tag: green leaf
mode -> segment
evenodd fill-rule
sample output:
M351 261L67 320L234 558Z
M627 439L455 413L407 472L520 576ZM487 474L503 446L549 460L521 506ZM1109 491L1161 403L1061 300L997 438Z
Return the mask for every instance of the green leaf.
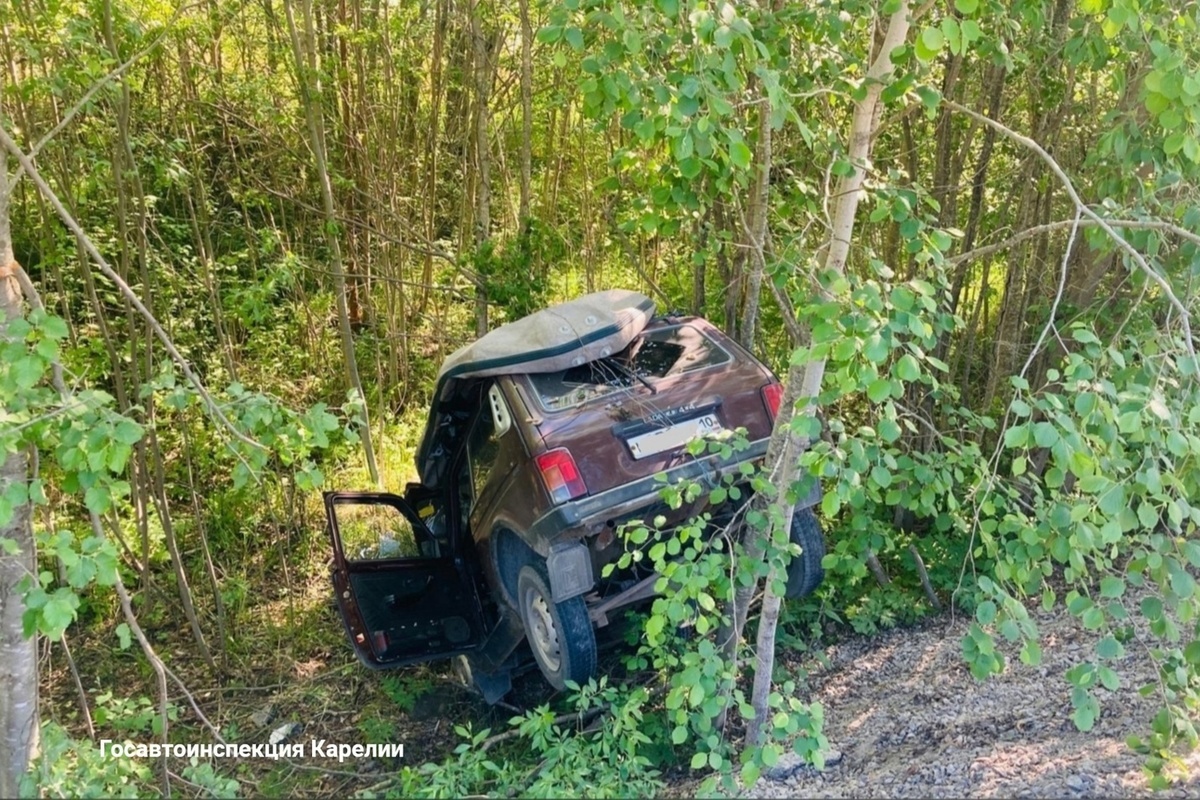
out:
M118 441L128 445L132 445L139 441L142 437L144 430L142 426L132 420L126 418L121 420L114 430L113 437Z
M707 765L708 761L708 754L703 752L698 752L693 755L691 762L691 768L694 770L700 769Z
M1156 597L1148 597L1141 600L1140 609L1143 615L1150 621L1156 621L1161 619L1163 614L1163 605L1162 600Z
M1094 726L1096 719L1096 710L1092 704L1085 704L1075 709L1072 715L1072 719L1078 730L1085 733L1091 730Z
M1025 446L1028 436L1028 427L1024 425L1019 425L1008 428L1005 432L1004 437L1004 443L1006 448L1017 448Z
M920 376L921 372L920 367L916 359L910 354L906 354L896 363L896 372L898 377L902 380L909 382L917 380Z
M997 613L997 607L995 603L989 599L979 604L976 610L976 618L981 625L989 625L996 619Z
M24 390L30 389L40 381L44 371L44 363L42 359L32 354L27 354L17 359L10 365L10 373L18 388Z
M69 332L67 324L62 318L52 315L47 315L41 324L41 328L45 336L54 340L61 340L67 337Z
M115 627L121 650L128 650L131 644L131 631L127 623L122 622Z
M740 169L746 169L750 165L752 158L752 153L750 149L744 142L739 141L730 143L729 154L731 163L736 167Z
M974 14L978 8L979 0L955 0L955 7L961 14L968 15Z
M85 504L89 510L102 515L111 507L112 498L108 486L98 483L86 489L85 496Z
M1100 583L1100 592L1102 597L1107 598L1119 598L1124 594L1126 586L1125 581L1119 577L1109 576L1102 579Z
M79 597L70 589L60 586L47 600L41 611L41 621L38 628L53 641L60 639L62 634L75 618L76 612L80 604Z
M888 469L881 465L875 465L871 471L871 479L882 488L886 488L890 486L892 482L892 476Z
M883 338L879 333L874 333L866 342L863 349L863 353L869 361L876 364L880 364L887 359L889 353L889 349Z
M952 54L958 55L962 53L962 38L960 28L957 20L952 17L946 17L942 20L940 28Z
M879 420L877 425L877 429L880 436L885 442L890 443L894 442L902 436L902 431L897 421L884 417Z
M926 109L926 113L932 115L936 110L942 98L940 93L936 90L930 87L924 86L918 86L915 91ZM928 58L923 60L929 60Z
M1101 666L1098 670L1098 674L1100 682L1104 687L1110 691L1117 691L1120 687L1120 678L1114 670L1106 666Z
M1103 659L1111 659L1118 658L1123 654L1124 648L1112 635L1108 635L1099 641L1096 646L1097 656Z
M1171 571L1170 578L1170 582L1172 590L1176 595L1183 599L1187 599L1191 598L1195 591L1195 579L1186 571L1180 568L1176 568Z
M869 385L867 391L867 396L871 402L879 403L888 398L891 394L892 386L891 381L885 378L878 378Z
M945 43L945 37L943 31L936 27L927 27L922 32L920 38L921 43L931 52L935 54L940 50Z
M564 35L566 41L575 51L582 51L584 44L584 39L582 31L576 27L570 27L565 30Z

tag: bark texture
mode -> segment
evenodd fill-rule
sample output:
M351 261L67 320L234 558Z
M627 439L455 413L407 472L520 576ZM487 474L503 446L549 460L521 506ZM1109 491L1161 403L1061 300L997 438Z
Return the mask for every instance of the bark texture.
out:
M13 509L12 518L0 530L0 539L13 539L20 551L12 555L0 550L0 797L17 797L20 780L36 747L38 726L38 693L36 639L24 637L22 619L25 609L24 600L17 588L22 580L36 572L35 552L28 504L22 504ZM10 194L7 156L0 156L0 341L5 340L9 323L21 314L22 295L15 273L8 211ZM0 465L0 495L12 485L27 482L27 455L21 451L7 455Z

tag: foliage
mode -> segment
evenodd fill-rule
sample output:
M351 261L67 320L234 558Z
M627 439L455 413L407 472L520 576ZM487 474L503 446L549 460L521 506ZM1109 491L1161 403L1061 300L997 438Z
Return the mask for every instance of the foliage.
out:
M210 763L206 762L200 763L197 758L193 757L188 765L182 769L182 777L199 787L205 790L207 794L215 798L235 798L239 796L241 788L239 781L222 775L216 771Z
M416 769L405 767L401 774L395 797L459 797L508 790L526 797L594 796L599 797L653 796L663 785L642 751L649 741L642 731L643 709L649 697L644 689L617 689L602 678L599 683L593 681L573 693L570 705L579 720L603 713L603 725L574 727L561 723L547 705L532 709L508 721L518 757L511 761L489 754L490 730L473 731L469 726L456 726L456 732L465 740L455 748L455 757L443 764L431 763Z
M99 747L90 742L75 740L58 724L49 721L41 727L41 752L22 781L21 796L100 798L113 797L131 798L143 796L152 778L149 768L128 757L115 758L110 754L101 754Z
M406 713L411 713L417 700L434 688L434 682L427 676L416 677L408 675L396 674L388 674L381 679L381 686L384 693L399 708Z
M788 541L787 529L746 503L751 491L770 492L769 478L753 465L744 461L736 471L726 472L711 490L692 480L664 486L660 493L669 508L677 510L702 498L716 509L729 502L720 516L708 511L677 526L664 527L667 518L661 515L647 524L633 521L623 528L626 550L608 572L639 564L660 576L655 585L657 595L646 618L636 654L628 659L629 669L639 672L649 669L665 683L663 732L693 770L712 770L701 791L736 791L735 774L746 787L755 784L763 769L774 766L786 747L820 769L827 743L822 731L825 713L820 703L806 704L799 699L797 681L783 678L766 702L771 718L766 742L754 747L744 742L739 749L722 723L732 709L744 723L754 719L756 711L738 684L734 667L726 660L719 643L727 634L735 588L766 578L771 567L781 577L799 548ZM716 455L726 459L750 446L743 429L717 437L693 440L688 449L693 456ZM755 565L745 553L745 537L768 528L774 533L764 559Z

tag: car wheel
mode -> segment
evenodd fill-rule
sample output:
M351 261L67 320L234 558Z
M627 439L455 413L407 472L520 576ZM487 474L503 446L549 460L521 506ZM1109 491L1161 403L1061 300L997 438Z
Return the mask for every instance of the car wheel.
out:
M597 648L594 631L583 598L579 596L557 603L553 602L544 566L528 564L522 567L518 576L518 608L532 652L546 680L557 689L563 689L568 680L583 685L595 674L597 662Z
M825 543L823 534L813 509L811 508L796 509L793 515L790 531L790 542L800 545L802 552L789 562L786 597L796 599L808 596L820 585L824 577L822 562L825 552Z

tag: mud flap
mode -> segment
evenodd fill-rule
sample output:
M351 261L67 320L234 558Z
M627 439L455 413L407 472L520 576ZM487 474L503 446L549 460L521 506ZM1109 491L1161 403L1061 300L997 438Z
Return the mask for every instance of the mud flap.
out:
M822 501L823 495L819 480L809 475L805 475L800 481L801 490L798 494L798 500L795 505L795 510L803 510L817 505Z
M459 655L454 662L454 670L460 681L468 688L478 692L488 705L493 705L500 701L512 689L511 670L505 669L494 672L485 672L477 659L470 655Z
M547 560L547 569L553 601L559 603L585 593L593 587L594 583L590 553L585 545L579 541L552 545Z

